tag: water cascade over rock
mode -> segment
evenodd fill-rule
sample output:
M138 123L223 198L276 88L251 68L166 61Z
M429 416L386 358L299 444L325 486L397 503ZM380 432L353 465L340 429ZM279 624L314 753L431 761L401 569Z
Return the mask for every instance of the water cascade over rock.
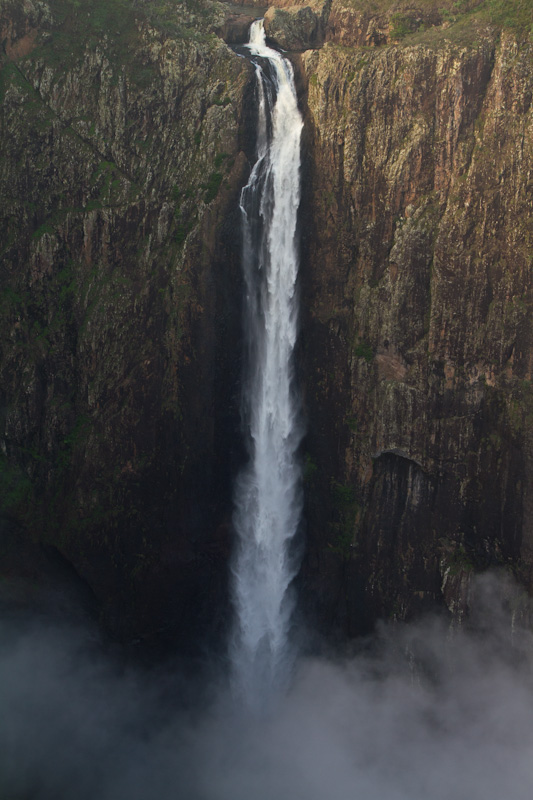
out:
M303 123L298 107L291 65L282 55L266 46L262 20L252 24L248 49L256 70L256 87L258 107L256 161L240 199L243 219L243 257L246 295L245 322L247 345L243 400L243 421L246 427L249 461L236 483L234 525L239 539L233 566L233 590L236 620L231 649L234 689L248 707L261 707L287 680L292 656L288 636L293 605L289 588L298 566L291 554L291 542L298 528L301 511L301 474L297 453L302 434L298 400L294 392L292 359L297 333L297 308L296 283L298 267L297 215L300 198L300 140Z

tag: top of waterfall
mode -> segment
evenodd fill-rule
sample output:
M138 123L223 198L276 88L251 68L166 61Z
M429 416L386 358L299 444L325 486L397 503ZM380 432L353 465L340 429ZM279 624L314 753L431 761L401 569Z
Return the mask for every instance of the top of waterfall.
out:
M264 26L264 20L261 18L253 22L250 29L249 44L261 46L265 46L266 42Z

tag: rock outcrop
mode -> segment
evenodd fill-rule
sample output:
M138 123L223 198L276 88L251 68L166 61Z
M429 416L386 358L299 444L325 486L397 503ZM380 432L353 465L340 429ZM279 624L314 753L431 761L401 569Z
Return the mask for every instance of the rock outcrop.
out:
M315 2L304 5L292 5L282 8L270 7L265 15L265 30L268 37L273 40L276 45L288 51L302 51L323 45L325 35L325 23L330 3L323 0L315 0Z

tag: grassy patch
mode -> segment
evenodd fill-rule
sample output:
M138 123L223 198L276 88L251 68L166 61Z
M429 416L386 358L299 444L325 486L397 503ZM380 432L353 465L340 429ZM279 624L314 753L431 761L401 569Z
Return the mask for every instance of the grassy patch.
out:
M456 575L462 572L469 572L474 570L475 568L474 560L467 551L463 544L459 544L448 560L451 575Z
M205 190L204 201L207 204L211 203L217 195L221 185L223 178L222 173L215 171L210 176L206 183L202 184L202 188Z
M349 485L340 483L336 481L331 481L331 490L333 505L338 521L330 525L332 535L328 545L330 550L344 559L349 559L353 554L356 529L361 512L354 489Z
M533 0L486 0L481 5L480 10L481 14L486 17L494 24L500 27L513 29L517 32L527 34L533 33Z
M370 363L374 357L374 353L372 347L368 343L364 342L359 342L354 351L356 358L364 358L367 363Z
M391 22L390 35L393 40L400 40L409 34L415 32L419 27L415 18L409 15L398 12L391 16Z
M178 224L174 238L179 247L182 247L189 232L188 226L181 224Z
M347 416L345 420L347 425L349 429L352 433L356 433L358 429L358 421L356 416L354 415L349 415L351 416Z
M205 40L209 39L209 28L217 21L218 5L207 0L161 0L152 0L136 7L136 12L152 25L166 35L186 39Z
M231 98L227 96L223 97L216 97L216 98L212 100L212 104L215 105L224 107L230 104L231 102Z
M214 162L215 169L219 169L222 165L224 161L228 158L228 154L226 153L220 153L216 155Z
M131 0L92 0L91 4L76 0L52 0L50 3L56 24L51 31L51 38L32 54L32 58L41 57L51 65L59 67L81 59L87 48L94 50L97 46L101 46L103 37L107 37L107 46L123 61L130 61L139 38L139 34L135 21L134 8Z
M415 43L419 42L436 43L443 38L461 45L468 45L476 41L480 28L488 24L500 30L511 30L520 38L526 38L533 35L533 0L456 0L452 3L440 4L439 10L444 27L439 27L416 33L409 36L409 42Z
M37 240L41 238L45 234L53 235L55 231L52 225L48 221L40 225L38 229L34 232L32 238Z
M122 176L114 162L105 161L101 161L93 173L91 180L92 187L98 192L98 198L93 198L92 202L98 200L100 204L107 206L117 204L120 198L123 180Z
M76 419L69 433L64 438L61 443L60 449L56 461L56 467L59 469L60 473L65 471L70 466L74 450L78 447L80 443L86 440L91 428L91 421L89 417L85 415L79 415Z
M199 29L209 22L210 16L193 7L197 1L175 0L171 3L154 0L142 4L133 0L93 0L89 3L84 0L50 0L54 21L48 32L48 38L35 49L28 58L33 61L39 59L58 71L62 71L83 60L88 51L104 50L108 58L112 72L111 83L116 84L121 74L126 74L129 82L145 90L158 76L157 68L146 56L142 43L142 28L148 24L175 38L205 40L206 33ZM203 1L202 6L212 14L213 5Z
M303 479L305 484L312 484L318 472L318 467L312 456L308 453L306 453L304 458L303 473Z
M354 489L351 486L332 481L332 493L335 506L339 509L343 510L352 506L356 501Z
M30 478L25 474L23 470L8 463L7 457L0 452L0 502L5 510L12 513L24 508L30 499L32 491L32 484Z
M355 11L369 17L390 15L390 36L393 41L410 44L420 42L435 45L443 39L465 45L475 41L479 27L489 24L498 29L511 29L521 38L533 35L533 0L440 0L436 2L432 0L398 0L394 4L389 0L345 0L346 4L352 6Z
M0 290L0 313L7 313L13 310L18 311L23 307L23 296L8 285Z

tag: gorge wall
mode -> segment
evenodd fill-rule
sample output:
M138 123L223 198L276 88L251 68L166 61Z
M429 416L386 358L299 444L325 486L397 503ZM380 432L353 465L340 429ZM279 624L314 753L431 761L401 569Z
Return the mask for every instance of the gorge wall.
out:
M231 509L229 482L238 414L237 380L241 281L238 248L238 190L246 174L240 131L246 127L241 118L249 70L217 37L202 31L217 23L209 8L195 16L183 6L178 20L157 7L144 11L124 2L101 2L84 6L68 2L3 4L2 9L2 160L1 164L2 344L1 373L3 424L2 499L10 531L4 565L15 559L21 529L60 552L95 593L107 627L123 637L160 635L165 625L185 638L209 623L224 604L228 546L224 522ZM27 555L22 571L32 578L32 558Z
M321 574L331 568L331 579L340 589L334 613L354 621L356 608L401 617L442 598L458 613L467 605L466 580L472 569L498 565L513 567L530 586L532 523L533 451L531 183L533 149L531 43L521 47L511 32L498 33L482 21L449 37L430 35L415 44L354 51L328 43L320 51L304 53L302 63L309 85L309 115L313 141L311 218L318 235L309 238L306 351L310 416L309 449L317 469L312 480L330 488L330 501L313 507L307 518L314 521L325 508L321 529L336 555L334 566L323 545L323 558L311 547L309 569Z
M2 460L3 582L15 591L19 577L38 578L52 547L92 589L106 627L121 638L175 636L185 645L195 633L222 628L227 617L226 579L230 549L231 479L242 456L238 431L241 321L238 192L249 171L251 69L222 40L238 43L256 10L216 3L96 2L5 0L0 7L2 135L0 186ZM533 66L531 40L514 17L497 16L492 3L317 2L277 3L266 12L266 30L278 45L292 50L306 116L302 262L302 331L299 360L308 428L305 446L306 556L299 582L304 608L327 629L349 634L368 630L378 616L401 618L438 604L459 615L467 608L469 577L474 570L496 565L513 571L527 590L531 588L533 484L532 283Z

